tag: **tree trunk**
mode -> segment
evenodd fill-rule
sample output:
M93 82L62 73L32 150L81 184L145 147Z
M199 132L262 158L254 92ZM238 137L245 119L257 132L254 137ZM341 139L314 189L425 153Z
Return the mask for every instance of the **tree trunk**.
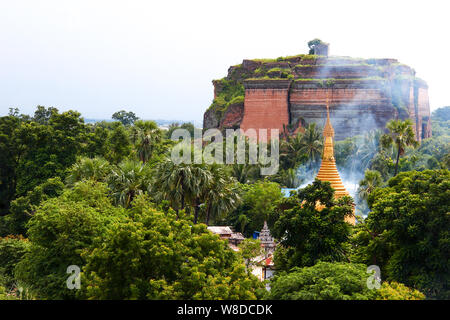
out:
M396 176L398 172L398 167L400 155L400 146L398 149L398 152L396 160L395 172L394 176Z
M199 202L198 198L197 198L194 203L194 224L197 224L199 212Z
M205 221L206 225L209 225L210 213L211 209L211 205L212 204L208 203L206 213L206 217Z

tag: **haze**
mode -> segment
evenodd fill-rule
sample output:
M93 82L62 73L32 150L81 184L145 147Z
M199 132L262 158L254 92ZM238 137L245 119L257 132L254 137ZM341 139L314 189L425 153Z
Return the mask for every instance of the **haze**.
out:
M446 1L244 1L79 1L2 1L0 7L0 115L7 115L9 107L18 107L22 113L32 114L37 105L53 106L63 111L71 109L79 111L86 118L110 118L113 112L123 109L134 112L142 119L160 119L201 120L213 97L212 80L225 76L230 65L239 64L246 58L273 58L307 52L307 41L317 37L330 43L330 54L366 58L394 58L416 69L418 77L428 81L431 110L450 104L447 82L450 75L447 11Z

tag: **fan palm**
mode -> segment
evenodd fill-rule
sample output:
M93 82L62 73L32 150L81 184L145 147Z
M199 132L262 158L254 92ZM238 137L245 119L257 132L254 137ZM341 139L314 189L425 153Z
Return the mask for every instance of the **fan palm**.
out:
M364 179L359 182L358 194L361 200L362 199L367 200L368 196L372 193L375 188L380 187L383 181L381 175L378 171L366 170Z
M104 181L111 171L111 167L108 161L102 158L94 157L96 158L90 158L85 157L78 159L76 163L71 167L68 175L65 182L69 185L72 185L76 182L84 180Z
M233 164L232 167L232 175L238 182L243 183L248 183L255 180L258 177L259 173L259 166L257 165L241 164Z
M153 153L155 146L161 141L162 135L161 131L157 125L154 121L140 121L136 121L134 126L132 129L132 140L136 147L136 151L139 159L145 164L151 157Z
M208 226L211 217L215 217L222 213L228 212L236 208L239 204L241 200L237 188L235 179L229 176L224 167L215 164L210 166L209 170L211 174L210 184L206 190L204 197L206 204L206 213L205 222Z
M323 146L322 135L320 131L316 127L316 123L310 123L302 135L300 142L300 147L299 152L302 154L306 154L308 158L309 164L309 170L312 166L312 163L317 162L320 157L322 153Z
M211 183L211 174L203 164L176 164L170 159L166 159L156 167L155 172L154 183L152 187L153 191L159 199L163 199L168 200L176 211L183 210L188 202L194 208L194 223L197 223L199 211L199 207L207 190Z
M356 154L356 159L358 160L360 168L363 172L369 166L370 162L373 158L380 150L380 141L382 134L382 132L378 130L372 130L367 132L359 145L358 151L357 149Z
M410 146L415 147L419 144L415 139L415 135L412 126L412 121L408 119L404 121L398 120L391 120L387 123L386 127L389 131L389 133L382 135L382 142L383 146L389 146L394 144L397 150L395 170L394 176L396 176L398 172L398 167L400 156L404 154L406 147Z
M108 179L108 184L112 191L112 196L116 203L121 205L126 208L128 208L135 197L145 192L150 184L150 170L148 166L144 165L139 162L131 160L126 160L118 165L117 167L113 168L111 174Z
M300 163L304 161L305 155L302 149L304 146L304 139L303 134L300 132L293 136L289 136L284 140L282 140L280 147L280 161L283 169L287 169L295 167Z

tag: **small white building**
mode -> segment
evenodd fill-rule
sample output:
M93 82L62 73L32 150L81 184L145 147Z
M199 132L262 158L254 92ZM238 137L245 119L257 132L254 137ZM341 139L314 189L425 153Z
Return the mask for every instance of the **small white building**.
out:
M208 230L215 234L219 235L219 237L223 240L227 240L230 248L235 251L239 251L238 245L245 239L241 232L233 232L230 226L210 226L209 225Z

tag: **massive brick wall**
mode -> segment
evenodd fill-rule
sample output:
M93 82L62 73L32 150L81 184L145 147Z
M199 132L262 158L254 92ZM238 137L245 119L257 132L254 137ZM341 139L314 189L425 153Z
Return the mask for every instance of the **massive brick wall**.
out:
M399 102L406 108L400 112L392 103L391 88L383 85L378 81L367 81L353 82L336 80L332 86L326 87L319 83L313 81L265 80L252 81L245 82L245 91L244 114L240 127L245 130L252 128L257 129L261 128L270 129L276 128L283 132L283 125L303 126L313 122L323 126L326 116L326 98L330 98L330 113L337 140L341 140L351 136L363 134L369 130L378 129L384 129L389 120L395 118L408 118L412 120L417 139L420 140L431 136L431 127L427 88L414 88L413 84L402 83L394 90L399 90Z
M288 96L290 80L275 80L269 81L265 80L261 81L244 82L245 89L244 114L240 127L243 130L254 129L258 130L259 128L268 129L268 135L270 138L271 129L278 129L280 133L283 132L283 125L289 124Z
M236 94L227 87L234 81L244 85L244 102L226 108L220 107L208 109L204 116L204 128L214 128L269 129L277 129L282 133L285 129L291 134L302 130L301 126L314 122L320 125L324 124L326 99L329 95L332 120L338 141L347 137L362 134L371 129L385 129L386 123L391 119L411 119L417 140L431 137L431 123L427 84L422 80L415 78L415 70L392 59L355 59L347 57L316 57L300 55L289 57L282 57L275 59L245 60L240 64L229 68L227 78L213 81L215 98L220 94L222 100L231 101L227 94Z
M290 96L290 105L291 119L293 123L299 122L304 124L314 122L322 126L326 118L326 100L328 96L330 100L330 114L333 126L335 129L336 139L340 140L350 136L361 134L370 129L382 128L385 124L395 113L395 109L390 103L390 101L383 90L369 83L357 85L342 85L336 84L334 89L324 88L319 88L313 84L297 83L293 84Z

